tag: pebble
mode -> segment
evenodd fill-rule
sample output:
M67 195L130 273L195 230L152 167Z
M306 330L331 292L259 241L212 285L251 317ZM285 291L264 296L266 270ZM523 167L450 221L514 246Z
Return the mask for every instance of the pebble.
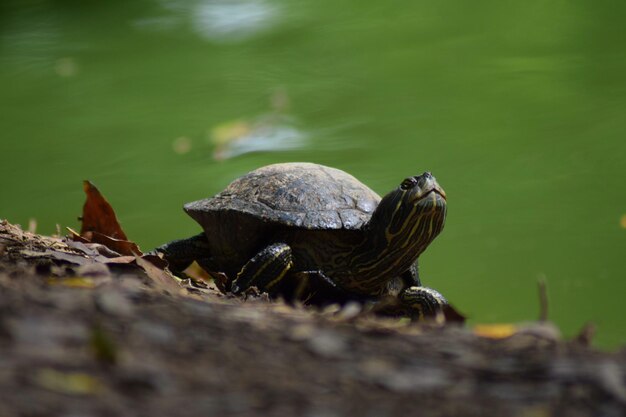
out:
M141 320L134 325L134 330L142 337L146 338L149 342L165 346L172 344L176 341L175 335L171 328L161 324Z
M107 277L111 275L110 271L107 265L102 263L94 263L92 264L88 264L78 267L76 273L78 276L95 277Z
M313 353L319 356L327 358L336 358L344 356L348 348L347 342L343 336L336 332L327 330L317 330L312 337L307 340L307 348Z
M350 320L355 318L362 312L363 308L362 304L357 302L349 302L344 305L342 309L338 312L337 317L342 320Z
M133 315L133 305L123 293L118 290L113 289L109 287L105 289L96 295L96 306L103 312L115 316L127 317Z

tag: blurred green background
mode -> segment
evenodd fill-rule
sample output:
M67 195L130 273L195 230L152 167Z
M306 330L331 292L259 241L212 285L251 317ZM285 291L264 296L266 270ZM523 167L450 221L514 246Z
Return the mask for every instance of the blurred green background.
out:
M171 239L193 235L200 229L180 210L183 202L210 196L241 174L271 162L310 161L345 169L383 195L406 176L432 170L449 195L449 211L446 229L421 258L423 281L444 293L474 323L534 320L538 315L537 278L546 278L550 299L550 316L570 337L588 320L598 324L597 345L609 349L626 343L626 194L624 184L626 177L626 3L615 1L438 2L416 1L158 0L89 2L52 0L3 0L0 4L0 216L25 226L34 217L41 233L53 233L57 225L77 227L84 197L80 181L90 178L110 200L130 237L146 250Z

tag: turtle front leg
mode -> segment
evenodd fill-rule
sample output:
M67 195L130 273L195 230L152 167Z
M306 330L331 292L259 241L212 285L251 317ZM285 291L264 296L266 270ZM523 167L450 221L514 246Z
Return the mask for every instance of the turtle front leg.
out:
M243 267L231 285L231 291L235 294L240 293L251 287L257 287L260 291L275 295L280 283L286 275L293 265L292 254L291 248L286 244L282 243L275 243L265 248L248 261Z
M420 320L438 318L439 316L443 317L445 310L448 306L447 300L437 291L428 287L418 286L412 286L403 290L398 296L402 308L408 316L415 320Z
M421 287L421 282L419 276L418 261L415 261L408 270L401 274L401 277L406 287L414 286Z
M167 261L170 269L173 273L178 274L187 268L193 261L197 261L202 264L207 263L203 261L209 260L209 248L207 239L205 233L201 233L197 235L186 239L176 240L165 244L156 248L149 252L149 254L162 254L164 259Z
M422 320L435 318L445 312L448 305L447 301L443 295L437 291L428 287L422 286L419 276L418 261L417 261L407 270L400 277L405 287L397 295L400 304L399 308L405 314L415 320Z

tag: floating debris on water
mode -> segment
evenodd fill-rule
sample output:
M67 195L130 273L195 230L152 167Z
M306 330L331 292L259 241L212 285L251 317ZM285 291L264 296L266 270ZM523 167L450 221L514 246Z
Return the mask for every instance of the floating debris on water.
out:
M193 29L202 37L212 41L225 42L242 41L253 37L271 28L277 20L278 8L269 2L262 0L230 0L226 1L200 1L192 11Z
M250 120L244 119L237 119L220 124L209 130L208 139L215 147L213 154L214 160L226 160L247 153L267 151L285 151L301 149L309 144L308 135L296 127L296 119L286 113L289 107L289 98L285 91L279 88L270 96L270 105L273 111Z
M190 152L192 148L192 143L191 139L185 136L182 136L175 139L172 144L172 148L176 154L186 154Z
M211 140L216 146L212 156L216 160L226 160L247 153L267 151L284 151L302 149L309 143L305 134L296 128L285 123L278 123L274 120L260 119L252 122L248 122L244 120L238 120L220 125L211 131Z
M66 78L72 77L77 75L79 71L78 65L75 59L71 57L63 57L65 58L60 58L55 62L54 69L55 72L58 76Z

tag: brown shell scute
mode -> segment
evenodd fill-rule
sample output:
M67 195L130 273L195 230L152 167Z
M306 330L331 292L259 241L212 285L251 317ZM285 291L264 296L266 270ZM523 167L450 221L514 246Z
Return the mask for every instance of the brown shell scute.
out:
M249 214L263 221L279 223L284 225L312 229L358 229L368 221L379 202L380 198L376 193L352 176L340 170L320 165L308 163L286 163L266 166L256 170L234 181L223 191L211 199L200 200L185 205L185 210L198 221L209 211L217 211L230 210Z

